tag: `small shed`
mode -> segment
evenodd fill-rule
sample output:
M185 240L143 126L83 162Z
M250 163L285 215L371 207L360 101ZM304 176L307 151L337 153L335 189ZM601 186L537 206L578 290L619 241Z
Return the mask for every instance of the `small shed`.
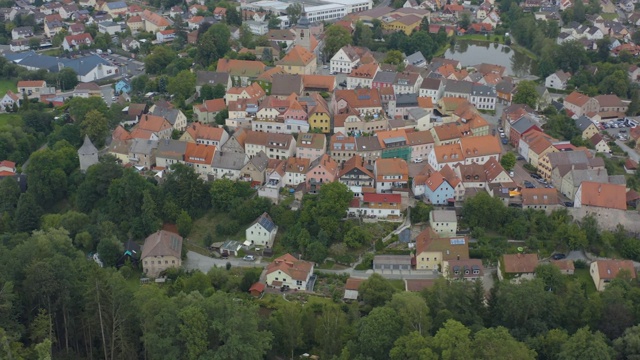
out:
M256 297L260 297L263 294L266 287L266 285L262 283L258 282L256 282L250 287L249 292L252 296Z
M399 241L402 243L409 243L411 240L411 229L409 228L402 230L399 235Z
M359 285L367 279L353 278L348 278L345 287L344 297L342 297L346 300L356 300L358 299L359 291Z
M226 254L234 256L238 256L238 251L241 249L242 245L237 241L232 240L228 240L224 242L220 248L220 253L222 254Z

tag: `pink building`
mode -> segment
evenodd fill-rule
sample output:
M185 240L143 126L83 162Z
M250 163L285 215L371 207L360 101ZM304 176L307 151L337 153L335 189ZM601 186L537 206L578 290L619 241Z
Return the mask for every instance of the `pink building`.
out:
M328 155L325 154L312 162L306 176L307 188L310 193L316 193L322 184L332 182L336 180L340 169L338 163Z

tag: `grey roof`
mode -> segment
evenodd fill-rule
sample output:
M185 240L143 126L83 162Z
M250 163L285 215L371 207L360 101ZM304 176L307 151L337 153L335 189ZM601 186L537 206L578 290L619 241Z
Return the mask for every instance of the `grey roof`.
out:
M78 149L78 154L81 155L90 155L97 154L98 152L97 148L95 147L89 138L88 135L85 135L84 142L82 146Z
M246 154L230 152L216 151L213 158L212 164L212 168L216 168L238 170L242 169L246 163L248 159Z
M432 210L431 215L432 213L433 220L437 222L455 222L457 221L456 212L453 210Z
M355 138L356 142L356 147L358 151L371 151L382 150L382 148L378 140L377 136L365 136L363 137L357 137Z
M426 59L423 54L419 51L416 52L406 57L405 62L412 65L418 66L425 65L426 63Z
M379 265L411 265L411 255L376 255L373 260L374 266Z
M270 232L277 227L276 226L272 219L270 217L265 211L261 216L254 221L251 225L252 226L257 223L261 225L263 228L269 232Z
M262 151L261 151L249 160L256 167L258 171L263 171L267 168L269 161L269 157Z
M12 30L21 35L29 34L33 34L33 27L29 26L25 26L21 27L17 27Z
M625 185L626 187L626 177L623 175L612 175L608 176L608 182L612 184Z
M572 174L573 184L577 188L582 182L587 181L602 183L608 182L608 175L606 169L579 169L577 170L572 170L570 173Z
M463 81L451 80L447 80L445 87L445 92L452 93L457 93L470 94L472 91L473 87L473 83Z
M590 119L583 115L576 120L575 121L576 125L581 132L585 130L591 125L594 123L590 120Z
M471 94L474 96L488 96L495 97L496 95L496 90L493 88L489 86L484 85L474 84L472 88L472 90Z
M180 110L174 108L170 108L162 106L156 105L151 113L152 115L159 116L164 118L173 126L177 120L177 118L180 114Z
M515 86L515 84L509 81L502 80L497 84L496 84L495 88L498 92L505 93L510 93L514 90Z
M117 1L115 2L109 2L106 4L109 9L113 9L126 8L127 6L127 4L123 1Z
M169 139L162 139L158 143L157 157L168 159L173 159L182 161L186 150L187 142Z
M483 80L483 74L482 74L478 72L475 72L468 75L470 80L474 82L479 82L482 78Z
M396 107L417 106L418 104L418 94L412 93L408 94L400 94L396 95Z
M539 125L529 117L525 115L512 124L511 123L511 128L518 132L520 134L522 134L529 129L534 126L535 126Z
M82 58L69 59L62 62L63 67L67 67L73 69L76 73L76 74L84 76L94 69L99 65L111 65L110 63L98 55L89 55L91 56L80 57Z
M222 72L202 71L197 71L196 76L196 85L201 86L205 84L214 85L219 83L225 85L225 88L228 83L229 77L229 73Z
M373 82L385 83L392 84L394 83L397 75L397 72L389 71L378 71L376 75L373 80Z
M138 139L133 139L130 148L130 153L139 154L143 154L148 155L152 154L154 150L158 148L158 141L154 140Z
M288 96L294 93L299 95L301 93L303 81L302 76L298 75L282 74L274 74L272 81L271 95L279 95Z
M547 154L552 168L561 165L566 165L577 164L581 163L586 164L590 162L585 152L581 151L564 151L562 152L551 153Z
M428 77L424 79L420 87L421 89L438 90L442 84L442 80L434 78Z
M428 112L422 108L416 107L418 108L413 108L408 111L410 117L414 119L419 119L430 114Z

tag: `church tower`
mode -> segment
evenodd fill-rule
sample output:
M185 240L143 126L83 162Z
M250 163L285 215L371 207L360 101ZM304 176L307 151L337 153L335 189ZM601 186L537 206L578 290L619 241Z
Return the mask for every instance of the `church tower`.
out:
M310 52L313 52L311 45L311 39L310 22L307 16L305 9L303 7L301 16L295 28L297 38L295 44L300 45Z

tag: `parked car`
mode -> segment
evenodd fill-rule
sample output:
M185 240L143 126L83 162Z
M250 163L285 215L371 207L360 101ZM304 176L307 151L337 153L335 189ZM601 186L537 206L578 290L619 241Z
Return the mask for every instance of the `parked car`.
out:
M552 254L552 258L555 260L561 260L566 258L566 255L562 253L557 253L553 255Z
M527 180L526 179L523 183L526 189L527 188L535 188L535 185L529 181Z
M516 159L519 160L525 160L525 159L522 155L518 155Z
M502 127L498 127L498 131L501 133L504 133L504 129Z
M515 176L514 171L510 171L509 174L509 176L513 178Z
M564 202L564 205L567 207L573 207L574 205L574 203L572 202Z
M503 145L507 145L508 144L508 140L505 136L501 141Z
M420 163L424 160L421 158L417 158L412 161L415 163Z
M255 261L255 257L252 255L247 255L243 257L243 260L246 261Z

